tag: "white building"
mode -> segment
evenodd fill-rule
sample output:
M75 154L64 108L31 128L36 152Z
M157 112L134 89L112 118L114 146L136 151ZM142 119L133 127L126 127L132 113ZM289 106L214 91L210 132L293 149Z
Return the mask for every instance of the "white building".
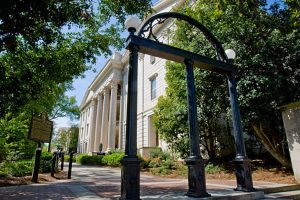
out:
M116 149L125 149L125 143L126 115L127 97L128 75L128 66L129 52L127 51L122 55L116 52L107 62L94 80L90 85L87 90L80 106L81 115L80 116L80 121L78 151L80 153L86 153L99 152L99 145L102 144L102 151L106 152ZM165 60L147 55L139 54L138 73L138 98L137 129L137 145L139 152L143 155L147 155L149 151L152 147L157 147L166 148L166 144L160 140L156 131L153 125L153 110L157 102L158 97L165 94L166 83L165 80ZM185 0L162 0L153 7L156 13L172 11L177 7L183 4ZM172 24L172 22L169 22L155 30L157 34L161 39L166 40L165 33Z

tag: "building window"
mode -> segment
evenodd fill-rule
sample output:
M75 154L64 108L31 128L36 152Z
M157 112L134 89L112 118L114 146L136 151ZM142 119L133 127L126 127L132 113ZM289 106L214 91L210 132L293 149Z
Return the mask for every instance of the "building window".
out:
M156 97L156 77L154 77L154 78L150 80L151 88L151 100L155 99Z

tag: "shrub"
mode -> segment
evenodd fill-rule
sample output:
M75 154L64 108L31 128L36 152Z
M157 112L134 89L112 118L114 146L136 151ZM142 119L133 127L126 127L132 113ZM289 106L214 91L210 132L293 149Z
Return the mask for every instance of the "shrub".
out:
M87 156L89 155L87 154L80 154L76 156L76 163L81 164L82 157Z
M95 155L91 156L86 154L82 154L78 156L76 160L77 162L78 163L84 165L101 165L102 163L103 156L101 155Z
M70 158L70 156L68 155L64 155L64 162L69 162ZM76 162L76 156L73 156L72 161L72 162Z
M162 161L161 166L161 168L168 169L173 170L171 169L176 169L176 162L174 160L170 159Z
M168 152L164 152L159 149L154 149L150 151L150 156L149 167L162 167L162 165L164 165L164 168L174 168L175 164L175 162L171 157L171 156ZM173 165L171 166L166 166L168 165ZM163 164L164 162L166 164Z
M12 176L19 177L29 175L33 174L32 173L32 169L33 169L32 165L32 161L30 160L23 160L19 161L14 161L2 163L2 165L0 169L0 176L6 176L10 175Z
M125 155L124 152L114 152L104 155L103 160L102 158L102 163L105 165L117 167L121 166L120 160L121 162L121 160L124 156Z
M205 172L209 174L219 173L220 172L225 170L221 167L217 165L214 165L210 163L206 165L205 168Z
M149 167L153 168L160 167L162 162L160 158L152 158L151 160L150 158Z
M39 172L43 173L47 173L51 172L51 167L53 154L49 152L42 152L41 156L40 165Z
M146 157L142 157L139 153L138 156L139 160L140 158L140 168L149 168L150 160L151 162L150 158Z
M150 159L156 158L160 158L162 160L166 160L171 159L171 155L167 152L163 151L160 150L162 149L156 148L158 149L154 149L150 151Z

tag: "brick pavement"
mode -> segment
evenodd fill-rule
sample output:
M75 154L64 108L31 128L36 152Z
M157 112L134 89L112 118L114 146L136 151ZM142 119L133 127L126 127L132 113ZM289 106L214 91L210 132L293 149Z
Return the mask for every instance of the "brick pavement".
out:
M101 199L117 199L120 195L120 169L115 169L99 167L73 165L72 180L61 180L54 183L42 184L36 184L20 186L4 187L0 188L0 200L13 199L31 200L34 199L51 199L55 200L64 199L92 200ZM184 195L187 190L187 180L183 179L179 179L155 177L141 174L141 199L196 199L194 198L188 198ZM245 196L241 199L254 199L253 195L259 197L264 194L261 192L251 193L243 193L234 191L235 184L235 180L207 180L207 191L213 198L224 199L245 194L249 194L249 197ZM257 188L282 186L275 183L259 182L255 182L254 185Z

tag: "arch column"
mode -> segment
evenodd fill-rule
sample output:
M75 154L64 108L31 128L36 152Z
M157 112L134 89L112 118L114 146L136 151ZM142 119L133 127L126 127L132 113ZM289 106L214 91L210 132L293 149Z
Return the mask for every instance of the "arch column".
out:
M107 89L105 89L104 92L103 106L102 111L102 115L101 132L101 140L100 140L102 144L103 149L105 150L107 149L107 145L108 129L108 120L109 102L109 94Z
M96 126L95 131L95 139L94 148L94 152L98 152L99 151L99 147L101 138L101 134L102 120L103 101L103 99L102 94L99 94L97 98L98 98L97 114L95 128Z
M109 120L108 137L108 146L107 151L110 151L115 149L115 144L116 126L116 119L117 101L117 92L118 86L116 82L112 80L111 85L111 92L110 105Z

